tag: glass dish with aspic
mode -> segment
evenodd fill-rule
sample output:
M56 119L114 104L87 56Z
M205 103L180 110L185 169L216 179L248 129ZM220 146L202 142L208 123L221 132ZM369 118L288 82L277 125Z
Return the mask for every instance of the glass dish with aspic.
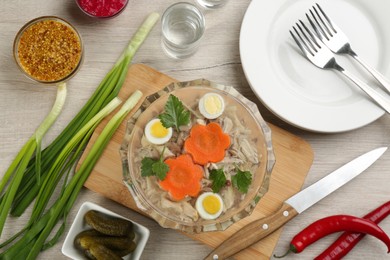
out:
M229 226L252 213L257 204L268 190L272 169L275 162L270 129L262 117L256 105L247 99L232 87L217 84L201 79L187 82L172 83L157 93L146 98L142 105L128 121L127 129L121 149L124 171L124 181L139 208L156 220L161 226L191 233L198 233L208 231L224 230Z

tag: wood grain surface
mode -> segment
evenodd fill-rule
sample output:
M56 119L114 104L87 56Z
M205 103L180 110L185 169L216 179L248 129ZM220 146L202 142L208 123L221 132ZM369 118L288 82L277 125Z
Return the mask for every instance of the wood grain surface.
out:
M18 0L14 1L1 1L0 16L0 178L4 173L12 160L51 108L57 91L54 87L38 85L23 76L16 66L12 54L12 47L14 38L19 29L29 20L44 15L56 15L66 19L78 29L84 42L85 50L84 62L80 70L68 83L68 96L63 112L43 140L43 146L48 145L71 120L85 103L114 63L144 18L152 11L161 13L175 0L130 0L125 10L116 18L105 20L92 19L81 12L74 1ZM204 10L206 21L206 30L198 51L190 58L183 60L174 60L166 56L160 46L161 36L161 23L157 24L134 58L133 62L145 64L171 77L181 81L203 78L226 85L232 85L248 98L257 104L266 121L308 142L314 151L314 162L302 187L306 187L353 158L372 149L390 144L390 117L386 115L366 126L349 132L334 134L322 134L309 132L296 128L281 120L260 103L247 82L240 60L239 47L240 27L246 10L251 0L230 0L223 8L211 11ZM287 249L290 241L297 232L317 219L336 214L349 214L360 216L390 199L389 181L390 153L386 152L376 163L357 178L292 220L284 227L273 253L282 254ZM171 230L162 228L155 222L97 193L83 189L68 218L68 229L83 202L90 201L131 219L149 228L151 235L141 259L176 260L176 259L195 260L201 259L209 253L211 248L198 241ZM388 259L385 246L374 238L366 236L359 244L345 259L355 260L376 259ZM298 255L289 255L286 259L311 260L337 238L336 234L319 241ZM28 212L18 219L10 218L7 222L0 242L13 234L25 224L29 216ZM64 235L57 244L39 255L39 259L67 259L61 252ZM390 77L390 61L383 61L379 64L371 64ZM385 231L390 232L390 217L379 224ZM383 45L372 51L377 52L387 52L389 47ZM278 161L278 164L289 164L293 157ZM380 5L383 0L374 0L366 3ZM269 1L253 0L251 1L263 1L265 9ZM316 1L303 1L310 5ZM376 33L388 33L388 29ZM294 147L286 147L285 149L297 149ZM363 37L364 42L371 40ZM259 34L266 33L260 30ZM260 59L266 57L254 57Z
M271 176L271 180L269 192L260 201L252 214L248 217L234 224L233 226L222 232L210 232L199 234L192 234L188 236L212 247L216 247L237 231L241 229L250 222L265 217L281 206L283 201L299 191L310 168L313 160L313 152L309 144L303 140L275 126L272 126L272 133L273 145L275 150L276 162L274 169ZM112 138L105 151L92 172L85 185L89 189L105 196L130 208L139 211L130 193L127 188L123 183L121 159L119 155L119 151L126 128L126 119ZM124 99L128 98L134 91L138 89L142 90L144 94L143 99L147 96L161 89L175 80L145 65L139 64L133 64L129 70L125 83L120 92L119 96ZM278 231L265 240L261 241L250 248L237 254L235 258L243 260L247 259L270 258L271 256L281 231ZM84 157L88 152L96 139L100 134L110 118L106 118L96 129L79 163L82 163ZM133 113L142 102L141 100ZM132 116L131 112L128 117Z

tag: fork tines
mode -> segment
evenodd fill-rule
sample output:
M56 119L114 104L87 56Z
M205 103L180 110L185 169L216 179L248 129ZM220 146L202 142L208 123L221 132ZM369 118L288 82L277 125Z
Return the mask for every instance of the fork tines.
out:
M325 37L327 40L335 34L337 33L337 27L325 13L322 9L318 3L315 4L317 5L313 6L312 5L312 10L309 10L311 17L306 13L306 16L311 25L316 31L317 34L321 37ZM316 23L317 25L314 24Z
M314 35L300 19L298 24L297 22L295 27L294 25L293 27L293 31L294 29L295 35L290 29L290 33L293 38L299 47L306 55L310 54L310 55L314 56L317 51L323 47L323 45L316 35ZM299 31L295 28L298 27Z

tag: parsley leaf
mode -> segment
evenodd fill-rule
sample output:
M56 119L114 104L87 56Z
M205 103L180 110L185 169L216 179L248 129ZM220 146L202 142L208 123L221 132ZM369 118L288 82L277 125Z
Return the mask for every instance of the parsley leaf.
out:
M142 159L141 164L141 176L146 177L155 175L152 169L152 167L154 163L158 162L158 161L153 159L149 157L146 157Z
M218 193L222 187L224 187L226 183L226 177L223 170L221 169L214 169L210 171L210 178L213 182L211 187L214 193Z
M146 157L142 159L141 164L141 176L144 177L157 176L160 180L164 180L168 171L169 171L169 167L166 163L161 160L163 159L158 160L148 157Z
M188 125L190 121L190 112L187 110L185 108L181 101L175 96L171 94L168 98L167 102L164 109L164 113L163 113L158 116L161 121L163 126L167 128L172 127L173 127L173 125L178 132L179 127L183 125Z
M163 180L165 179L166 175L169 170L169 167L165 162L161 161L156 161L152 166L152 171L154 172L158 179Z
M239 192L243 193L247 193L250 185L252 181L252 174L248 171L242 171L238 169L236 175L232 176L232 182L233 186L237 188Z

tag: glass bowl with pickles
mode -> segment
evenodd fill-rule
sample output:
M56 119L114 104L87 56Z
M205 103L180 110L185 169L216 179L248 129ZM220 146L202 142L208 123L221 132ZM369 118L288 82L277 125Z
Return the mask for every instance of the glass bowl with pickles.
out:
M162 226L192 233L198 233L208 231L224 230L237 221L252 213L257 204L268 190L271 174L275 161L270 128L263 119L256 105L230 86L225 86L201 79L192 81L173 83L146 99L137 112L130 118L121 150L124 172L124 181L131 193L138 207L152 217Z

